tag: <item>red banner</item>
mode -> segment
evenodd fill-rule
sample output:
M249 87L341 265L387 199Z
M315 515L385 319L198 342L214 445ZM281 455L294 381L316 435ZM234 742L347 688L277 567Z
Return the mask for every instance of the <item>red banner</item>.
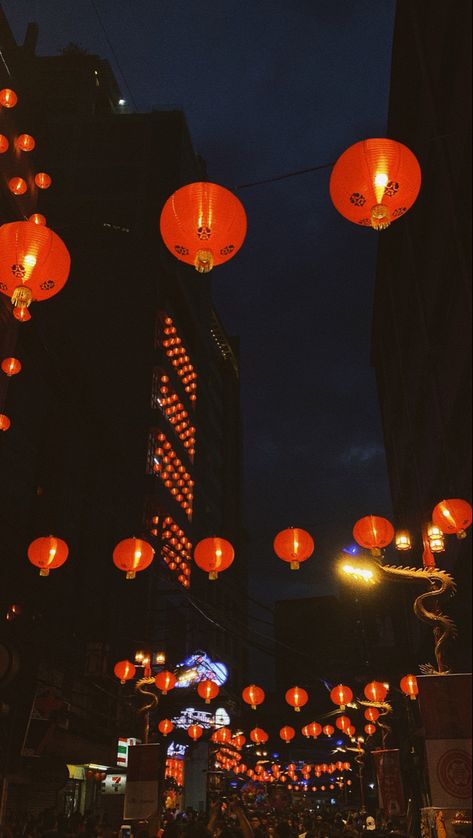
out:
M405 799L400 767L400 758L398 749L390 749L372 752L376 767L378 787L379 805L387 817L397 817L405 814L406 810L405 805Z

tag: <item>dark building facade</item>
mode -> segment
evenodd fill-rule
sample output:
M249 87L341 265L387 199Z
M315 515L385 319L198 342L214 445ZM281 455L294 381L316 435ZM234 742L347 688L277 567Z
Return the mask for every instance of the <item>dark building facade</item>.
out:
M49 301L31 305L32 320L21 324L12 316L10 301L1 294L2 356L20 357L23 367L17 379L1 379L2 411L11 418L11 427L0 439L0 470L2 475L0 597L2 616L0 640L14 659L0 692L5 709L0 775L10 777L10 800L34 772L23 741L34 696L39 687L52 691L64 714L42 748L43 776L47 759L59 775L66 763L115 765L116 737L137 735L136 702L130 689L120 692L112 673L115 660L132 657L137 648L164 649L170 667L200 647L229 667L232 689L244 679L246 616L241 604L246 577L242 538L238 343L227 336L212 303L211 280L182 265L166 251L159 233L159 214L166 198L180 185L205 178L205 167L193 150L183 115L179 112L127 114L107 61L71 48L55 58L35 56L35 26L29 26L24 45L16 45L4 16L0 13L1 52L5 59L1 86L16 89L19 104L9 112L2 108L0 132L13 137L24 130L36 137L36 150L27 159L10 153L3 158L2 223L27 218L34 210L45 214L48 224L65 242L73 258L70 278L61 294ZM219 589L192 566L192 550L199 539L216 533L231 540L237 557ZM152 567L128 582L112 563L112 548L130 535L147 538L157 552ZM39 578L25 556L33 538L51 533L65 539L71 552L66 564L46 579ZM25 196L12 196L6 183L13 174L23 174L29 186ZM34 187L33 173L41 170L51 175L53 184L43 193ZM242 630L222 633L215 628L223 614Z
M409 528L416 542L416 559L397 563L418 564L422 551L421 527L429 521L435 503L450 496L471 500L471 230L471 4L463 0L454 4L398 0L394 34L388 136L406 144L418 157L422 170L422 190L411 212L380 236L373 325L373 362L376 372L392 498L397 525ZM459 622L461 638L452 651L455 667L469 668L471 565L471 543L449 538L446 553L438 557L439 566L454 571L459 587L459 595L446 608Z

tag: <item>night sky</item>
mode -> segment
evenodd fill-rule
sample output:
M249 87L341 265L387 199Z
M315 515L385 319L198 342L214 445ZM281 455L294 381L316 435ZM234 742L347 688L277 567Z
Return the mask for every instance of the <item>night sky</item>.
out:
M71 41L110 60L130 109L142 110L180 108L185 112L194 146L206 161L209 179L236 191L248 214L248 238L233 261L213 271L214 301L229 334L240 335L242 403L244 427L246 533L253 595L269 603L275 599L329 592L333 585L332 560L341 546L351 542L352 523L364 514L391 514L374 372L370 365L371 321L378 234L346 222L333 208L328 194L329 168L249 188L242 185L333 162L347 147L358 140L386 134L395 0L154 0L41 0L1 0L17 40L22 43L27 22L34 19L40 24L39 54L55 54ZM295 575L272 554L272 540L277 531L291 525L308 528L316 542L316 556Z

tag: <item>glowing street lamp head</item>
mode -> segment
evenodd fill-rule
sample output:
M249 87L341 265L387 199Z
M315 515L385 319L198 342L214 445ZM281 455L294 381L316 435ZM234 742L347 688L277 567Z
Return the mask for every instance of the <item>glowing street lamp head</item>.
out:
M367 585L373 585L378 582L378 578L374 568L367 565L365 565L348 561L342 561L339 566L341 575L348 577L348 578L355 583L363 583Z

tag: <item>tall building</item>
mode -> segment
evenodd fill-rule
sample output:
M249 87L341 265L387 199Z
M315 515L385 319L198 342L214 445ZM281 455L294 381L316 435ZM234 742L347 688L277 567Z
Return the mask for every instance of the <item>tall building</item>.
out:
M394 34L388 136L406 144L418 157L422 171L422 188L415 205L405 217L380 236L373 324L373 362L376 372L392 498L397 524L409 528L417 541L417 556L422 552L420 532L438 501L452 496L471 500L471 46L469 38L472 5L465 0L452 4L437 2L426 4L416 0L398 0ZM471 590L471 564L468 545L449 538L447 554L439 557L439 566L453 570L459 584L459 595L445 607L459 621L461 638L452 650L454 668L469 667L469 624L472 611L464 592ZM419 564L410 557L406 564Z
M59 774L66 763L115 765L116 735L135 736L138 729L134 698L122 696L112 675L115 660L132 656L139 646L165 649L169 665L176 664L199 647L229 667L232 689L244 678L246 617L240 600L247 581L242 540L238 342L227 335L212 302L211 277L198 275L167 252L159 234L159 215L165 200L180 185L205 178L205 166L195 153L181 112L128 113L108 62L70 47L54 58L35 55L36 26L30 25L23 45L16 44L5 18L0 12L1 86L16 89L18 106L2 110L0 132L13 139L3 159L2 221L25 219L35 210L46 215L47 223L65 241L72 258L71 276L60 296L31 306L32 320L22 324L13 318L8 298L0 294L2 357L13 355L22 361L21 375L2 381L2 410L11 418L11 427L0 439L0 471L8 492L1 505L0 639L18 660L18 674L5 683L0 697L9 708L10 741L0 760L0 775L9 775L13 806L16 784L34 776L24 740L33 699L40 686L65 705L63 725L53 725L42 752L43 775L47 759ZM231 540L238 556L223 585L208 582L190 560L198 539L215 533ZM152 567L128 581L113 565L112 552L118 541L133 536L145 537L157 551ZM65 566L40 579L26 557L29 542L50 532L68 542L70 554ZM36 138L36 148L29 156L15 154L14 137L24 130ZM12 196L7 183L17 173L29 184L25 196ZM52 187L43 192L33 184L35 171L51 175ZM234 621L223 634L216 626ZM14 707L13 694L23 696Z

